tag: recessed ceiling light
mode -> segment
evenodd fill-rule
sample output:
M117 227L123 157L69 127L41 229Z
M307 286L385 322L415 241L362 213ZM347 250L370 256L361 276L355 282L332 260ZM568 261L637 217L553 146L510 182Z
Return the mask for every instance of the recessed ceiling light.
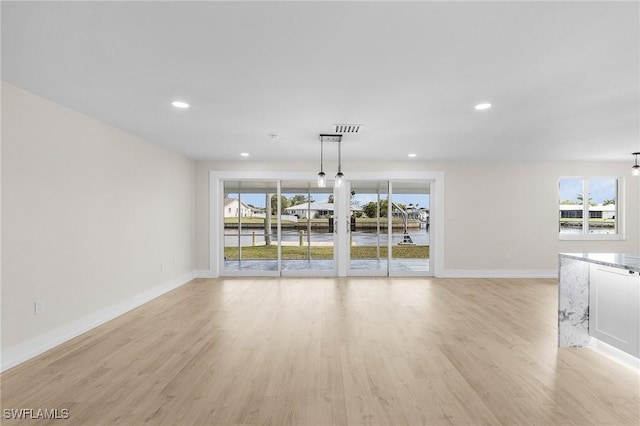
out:
M174 107L184 109L189 107L189 104L185 102L181 101L173 101L172 104Z
M413 158L417 156L417 154L415 153L410 153L409 152L408 157Z
M485 110L491 108L492 105L489 103L480 103L482 104L477 104L475 107L476 110Z
M240 154L240 155L244 157L247 157L251 154L244 152Z

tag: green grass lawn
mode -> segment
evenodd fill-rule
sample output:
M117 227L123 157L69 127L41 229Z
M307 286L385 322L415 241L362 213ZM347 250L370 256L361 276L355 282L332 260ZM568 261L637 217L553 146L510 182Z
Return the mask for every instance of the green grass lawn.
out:
M250 246L242 247L242 259L277 259L277 245L269 246ZM423 246L399 245L392 248L392 256L395 258L429 258L429 246ZM282 246L282 259L307 259L307 246ZM351 246L351 259L376 259L376 246ZM321 247L311 246L311 259L333 259L333 247L319 246ZM237 247L225 247L225 256L227 260L238 260L238 252ZM387 255L387 247L380 247L380 257L384 259Z

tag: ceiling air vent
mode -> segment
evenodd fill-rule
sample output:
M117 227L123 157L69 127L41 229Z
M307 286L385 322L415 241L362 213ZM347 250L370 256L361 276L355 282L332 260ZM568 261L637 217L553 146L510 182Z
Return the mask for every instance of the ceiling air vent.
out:
M334 125L335 129L335 133L359 133L363 126L359 124L336 124Z

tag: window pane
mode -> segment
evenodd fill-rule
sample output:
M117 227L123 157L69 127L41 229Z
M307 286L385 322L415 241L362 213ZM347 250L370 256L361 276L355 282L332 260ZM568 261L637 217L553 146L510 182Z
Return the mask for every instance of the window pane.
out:
M354 270L377 271L382 271L386 274L388 270L388 228L387 224L388 196L388 181L356 181L351 183L351 189L352 193L351 204L352 223L350 237L350 269Z
M282 195L280 216L282 220L282 271L302 271L333 270L335 266L334 258L333 199L333 187L318 188L315 181L281 181Z
M589 180L589 213L588 230L589 234L617 234L616 220L617 214L617 179L611 178L593 178Z
M581 234L583 231L583 213L584 209L583 198L583 179L560 179L559 186L559 232L562 234Z
M277 190L276 182L248 181L224 181L224 231L225 235L224 254L224 271L231 271L272 271L277 270L277 245L275 245L275 232L277 223L271 215L270 207L267 203Z
M430 236L429 231L430 187L428 182L392 182L392 253L390 267L391 271L429 271Z

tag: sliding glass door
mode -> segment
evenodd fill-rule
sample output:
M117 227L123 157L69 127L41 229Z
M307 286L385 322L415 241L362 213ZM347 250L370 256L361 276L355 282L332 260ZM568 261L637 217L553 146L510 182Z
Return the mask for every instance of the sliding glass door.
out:
M388 181L355 181L350 183L351 222L349 244L349 274L365 276L387 276L389 271L388 262L389 227L387 218L389 194L388 190L389 186Z
M280 214L281 222L281 267L282 275L335 275L334 242L334 199L333 188L318 188L315 181L281 181Z
M278 243L276 235L277 227L277 220L273 206L278 193L277 182L259 181L225 181L223 203L224 231L223 272L246 272L250 274L263 274L267 272L278 273Z
M390 247L390 275L420 275L428 273L430 269L430 189L429 182L419 181L391 181L390 186L392 192L390 209L393 232Z
M365 179L347 182L345 187L334 193L334 187L318 188L315 181L297 180L226 180L222 182L222 208L224 235L224 246L221 254L222 275L293 276L333 276L338 275L369 276L424 275L431 274L430 201L430 182L426 180L386 180Z
M427 275L430 271L430 181L407 180L397 181L370 181L354 181L350 183L350 192L352 220L349 247L349 274L356 276L370 276Z

